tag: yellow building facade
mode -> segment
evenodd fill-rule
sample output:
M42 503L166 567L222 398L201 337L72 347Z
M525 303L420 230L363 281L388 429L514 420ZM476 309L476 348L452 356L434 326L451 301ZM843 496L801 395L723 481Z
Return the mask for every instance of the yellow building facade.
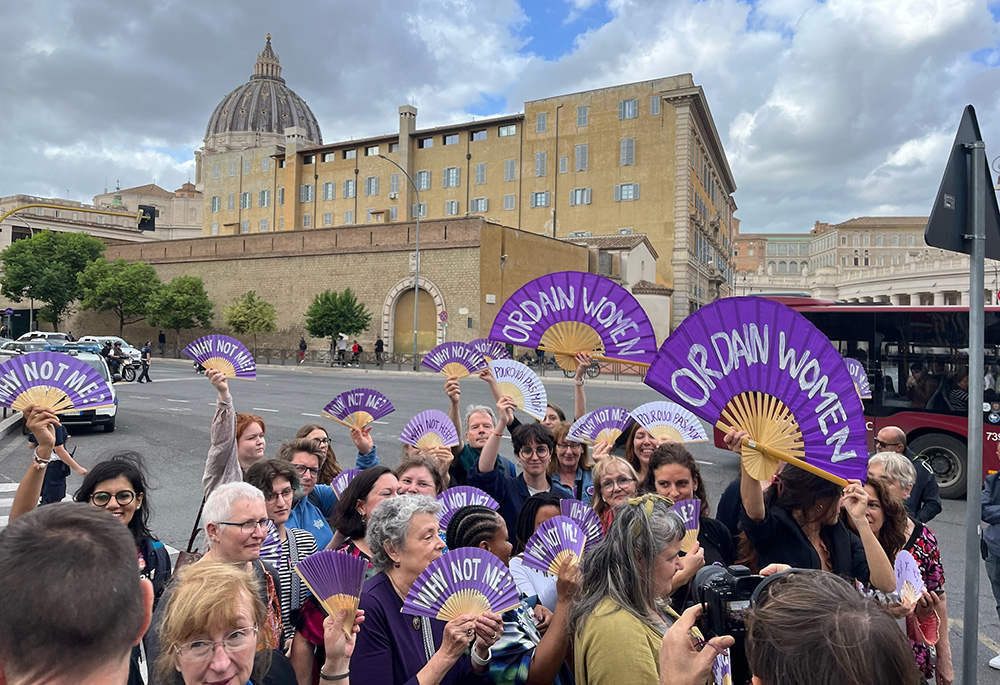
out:
M312 113L285 85L269 40L249 83L230 94L215 111L197 160L197 181L205 197L204 235L228 235L400 222L471 216L554 238L571 239L592 234L645 233L658 255L656 283L674 289L672 328L700 306L732 293L731 242L736 231L732 193L737 189L703 91L688 74L525 102L523 113L420 129L415 106L400 106L398 130L383 136L324 144Z

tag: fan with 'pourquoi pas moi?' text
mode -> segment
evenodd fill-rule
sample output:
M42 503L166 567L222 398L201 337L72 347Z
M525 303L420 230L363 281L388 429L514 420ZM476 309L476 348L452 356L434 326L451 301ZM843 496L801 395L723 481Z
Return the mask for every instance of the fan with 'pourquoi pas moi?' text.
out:
M848 479L866 480L867 474L867 438L863 407L842 358L827 338L802 315L775 301L760 297L721 298L689 315L661 347L646 376L645 383L724 432L734 429L750 434L742 445L744 467L756 480L770 480L780 459L845 487Z
M489 339L554 352L556 363L564 370L575 371L577 367L576 354L584 351L599 360L618 361L646 366L651 363L656 353L656 338L650 321L642 307L630 292L610 279L584 272L566 271L546 275L530 281L508 298L495 318L489 335Z

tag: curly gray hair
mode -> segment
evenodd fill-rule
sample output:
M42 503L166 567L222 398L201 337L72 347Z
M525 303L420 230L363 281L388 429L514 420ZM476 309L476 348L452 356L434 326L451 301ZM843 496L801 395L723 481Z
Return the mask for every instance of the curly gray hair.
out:
M441 511L441 505L431 497L424 495L404 495L384 500L374 509L368 520L366 532L366 539L371 550L371 562L376 571L381 572L392 566L393 562L386 550L386 543L398 551L404 549L412 517L417 514L430 514L438 517Z

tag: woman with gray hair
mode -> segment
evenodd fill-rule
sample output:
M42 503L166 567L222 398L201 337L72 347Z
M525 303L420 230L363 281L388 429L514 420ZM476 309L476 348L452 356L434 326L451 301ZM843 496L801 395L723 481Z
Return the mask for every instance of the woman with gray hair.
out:
M570 629L575 635L575 677L578 685L618 682L645 685L659 683L658 652L663 636L676 614L664 612L665 602L671 595L673 575L683 567L679 555L684 526L679 514L669 511L672 501L659 495L649 494L629 499L618 509L605 537L586 554L583 560L583 589L570 612Z
M425 685L475 682L485 678L491 656L491 648L503 631L501 616L489 612L479 617L472 614L463 615L447 623L432 619L408 616L401 613L403 601L413 584L430 563L440 557L445 546L438 534L440 506L434 499L424 495L405 495L382 501L370 516L367 527L367 539L372 551L371 561L378 573L365 583L358 607L364 611L365 623L351 661L351 671L362 675L371 682L388 685Z

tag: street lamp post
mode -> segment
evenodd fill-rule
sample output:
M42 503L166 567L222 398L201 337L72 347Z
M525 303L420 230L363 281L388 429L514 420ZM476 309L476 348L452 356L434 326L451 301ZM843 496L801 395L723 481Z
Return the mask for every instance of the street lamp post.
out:
M419 258L419 239L421 204L418 187L408 172L396 162L379 153L378 157L392 164L400 170L406 178L417 197L417 210L415 214L416 231L415 242L415 270L413 294L414 298L413 311L414 318L413 349L413 370L418 372L418 300L420 265Z

